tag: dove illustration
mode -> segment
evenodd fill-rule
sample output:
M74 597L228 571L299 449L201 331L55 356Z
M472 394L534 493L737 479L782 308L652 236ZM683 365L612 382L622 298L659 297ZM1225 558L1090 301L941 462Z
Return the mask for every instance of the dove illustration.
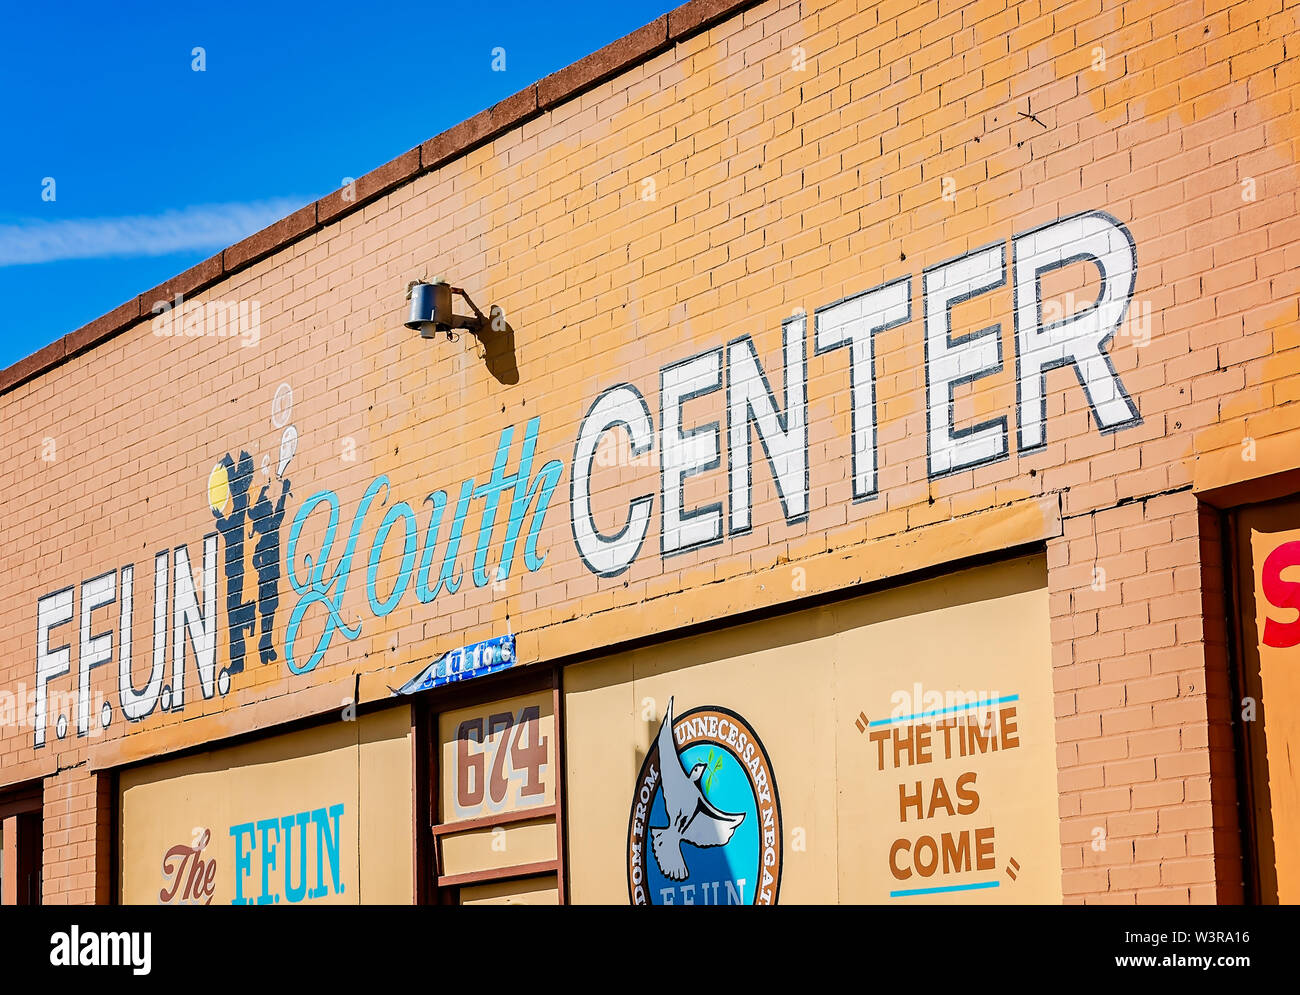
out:
M673 742L673 702L671 698L657 738L658 752L662 775L663 796L669 824L663 827L650 827L652 850L661 871L670 880L683 882L689 875L681 844L685 842L698 847L725 846L745 817L745 813L733 814L720 811L705 798L700 780L707 766L703 763L696 763L688 774L684 767Z

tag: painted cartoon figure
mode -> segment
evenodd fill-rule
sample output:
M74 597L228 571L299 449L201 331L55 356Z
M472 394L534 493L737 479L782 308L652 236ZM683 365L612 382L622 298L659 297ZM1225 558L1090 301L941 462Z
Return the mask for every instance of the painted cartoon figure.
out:
M257 605L261 620L259 651L262 664L274 662L278 657L272 642L272 634L278 601L278 587L280 575L280 530L284 515L286 498L291 495L289 479L283 479L281 493L274 508L268 496L268 486L263 486L250 514L251 525L248 538L257 537L253 555L253 565L258 577Z
M223 513L227 501L211 502L218 531L222 535L225 552L224 567L226 583L229 636L229 673L234 674L243 671L246 637L254 636L256 623L254 602L244 600L244 527L248 504L248 492L254 475L254 462L249 452L241 451L237 465L228 452L218 464L224 469L230 509L228 515Z

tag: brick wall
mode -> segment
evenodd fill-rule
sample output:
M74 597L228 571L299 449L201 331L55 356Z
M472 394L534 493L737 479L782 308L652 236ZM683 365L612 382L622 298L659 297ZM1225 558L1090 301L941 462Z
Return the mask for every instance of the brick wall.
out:
M444 489L451 509L464 479L486 480L504 428L515 426L508 466L515 467L527 421L540 418L534 471L553 458L566 467L537 537L539 568L516 567L498 588L471 580L480 504L464 526L461 588L422 605L411 593L351 641L337 635L309 673L251 662L224 693L204 698L189 666L186 707L131 723L115 712L108 727L34 746L30 726L4 727L0 755L7 782L46 777L46 897L83 902L106 895L106 775L111 765L333 708L356 687L377 697L442 650L512 627L529 662L790 601L789 569L804 565L812 593L935 564L966 550L1048 538L1065 890L1070 901L1209 901L1240 896L1216 539L1217 521L1197 508L1199 492L1297 466L1297 121L1296 15L1279 2L875 2L784 0L732 5L697 1L594 57L525 91L358 182L359 207L333 194L0 376L5 515L0 520L0 689L33 688L38 597L83 581L134 564L136 686L148 677L153 555L185 544L195 565L214 520L205 495L209 471L225 454L279 457L269 409L278 384L291 383L299 441L288 520L313 492L335 491L344 531L372 479L388 476L387 506L406 500L426 527L425 494ZM567 499L575 433L600 392L623 381L642 392L657 427L660 368L749 334L779 401L783 319L910 275L912 319L875 336L878 495L853 502L847 357L808 349L809 515L787 522L760 447L753 447L753 529L675 557L658 556L659 505L644 550L620 577L596 577L575 553ZM956 424L1008 418L1008 456L943 478L929 476L922 270L985 245L1002 245L1010 267L1012 236L1082 211L1106 211L1131 232L1138 258L1131 326L1107 350L1142 421L1103 435L1070 369L1047 374L1046 446L1019 450L1013 280L953 310L954 337L999 324L1003 367L956 391ZM407 281L440 274L504 313L511 330L480 355L472 339L425 341L403 327ZM150 308L180 288L195 302L258 302L257 341L153 334ZM658 466L626 463L593 474L592 506L602 531L617 532L634 497L660 492ZM1049 295L1096 295L1096 274L1081 262L1044 278ZM687 483L688 507L726 499L726 462ZM689 425L726 418L721 392L687 403ZM377 573L385 592L401 567L400 522ZM93 672L92 688L116 702L116 659ZM362 564L352 571L348 617L361 615ZM78 645L53 689L75 691ZM296 597L286 586L275 633L280 644ZM304 530L303 548L321 545L320 517ZM362 560L381 511L366 524ZM1056 529L1038 508L1060 509Z
M1184 490L1066 519L1063 536L1049 545L1049 575L1053 616L1061 800L1064 892L1068 900L1171 903L1241 901L1235 785L1222 619L1222 567L1216 516L1198 509L1195 497Z
M44 846L42 891L44 904L103 904L110 900L111 864L111 777L91 773L83 769L62 770L44 781L43 821Z

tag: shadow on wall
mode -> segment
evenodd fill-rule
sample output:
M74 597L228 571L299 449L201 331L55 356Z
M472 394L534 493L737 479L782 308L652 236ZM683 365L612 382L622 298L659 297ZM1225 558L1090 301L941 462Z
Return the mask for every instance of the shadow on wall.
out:
M494 320L500 312L493 308L493 320L487 326L479 337L483 350L481 354L490 373L501 384L514 385L520 380L515 351L515 335L513 327L507 322L501 322L501 329L494 327L499 323Z

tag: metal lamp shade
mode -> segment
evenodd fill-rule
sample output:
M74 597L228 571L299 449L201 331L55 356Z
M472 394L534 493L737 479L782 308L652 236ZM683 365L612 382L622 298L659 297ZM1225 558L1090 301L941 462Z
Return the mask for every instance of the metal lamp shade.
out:
M431 338L439 331L445 331L451 327L452 305L451 287L444 283L415 283L410 290L410 307L406 327L419 331L422 337Z

